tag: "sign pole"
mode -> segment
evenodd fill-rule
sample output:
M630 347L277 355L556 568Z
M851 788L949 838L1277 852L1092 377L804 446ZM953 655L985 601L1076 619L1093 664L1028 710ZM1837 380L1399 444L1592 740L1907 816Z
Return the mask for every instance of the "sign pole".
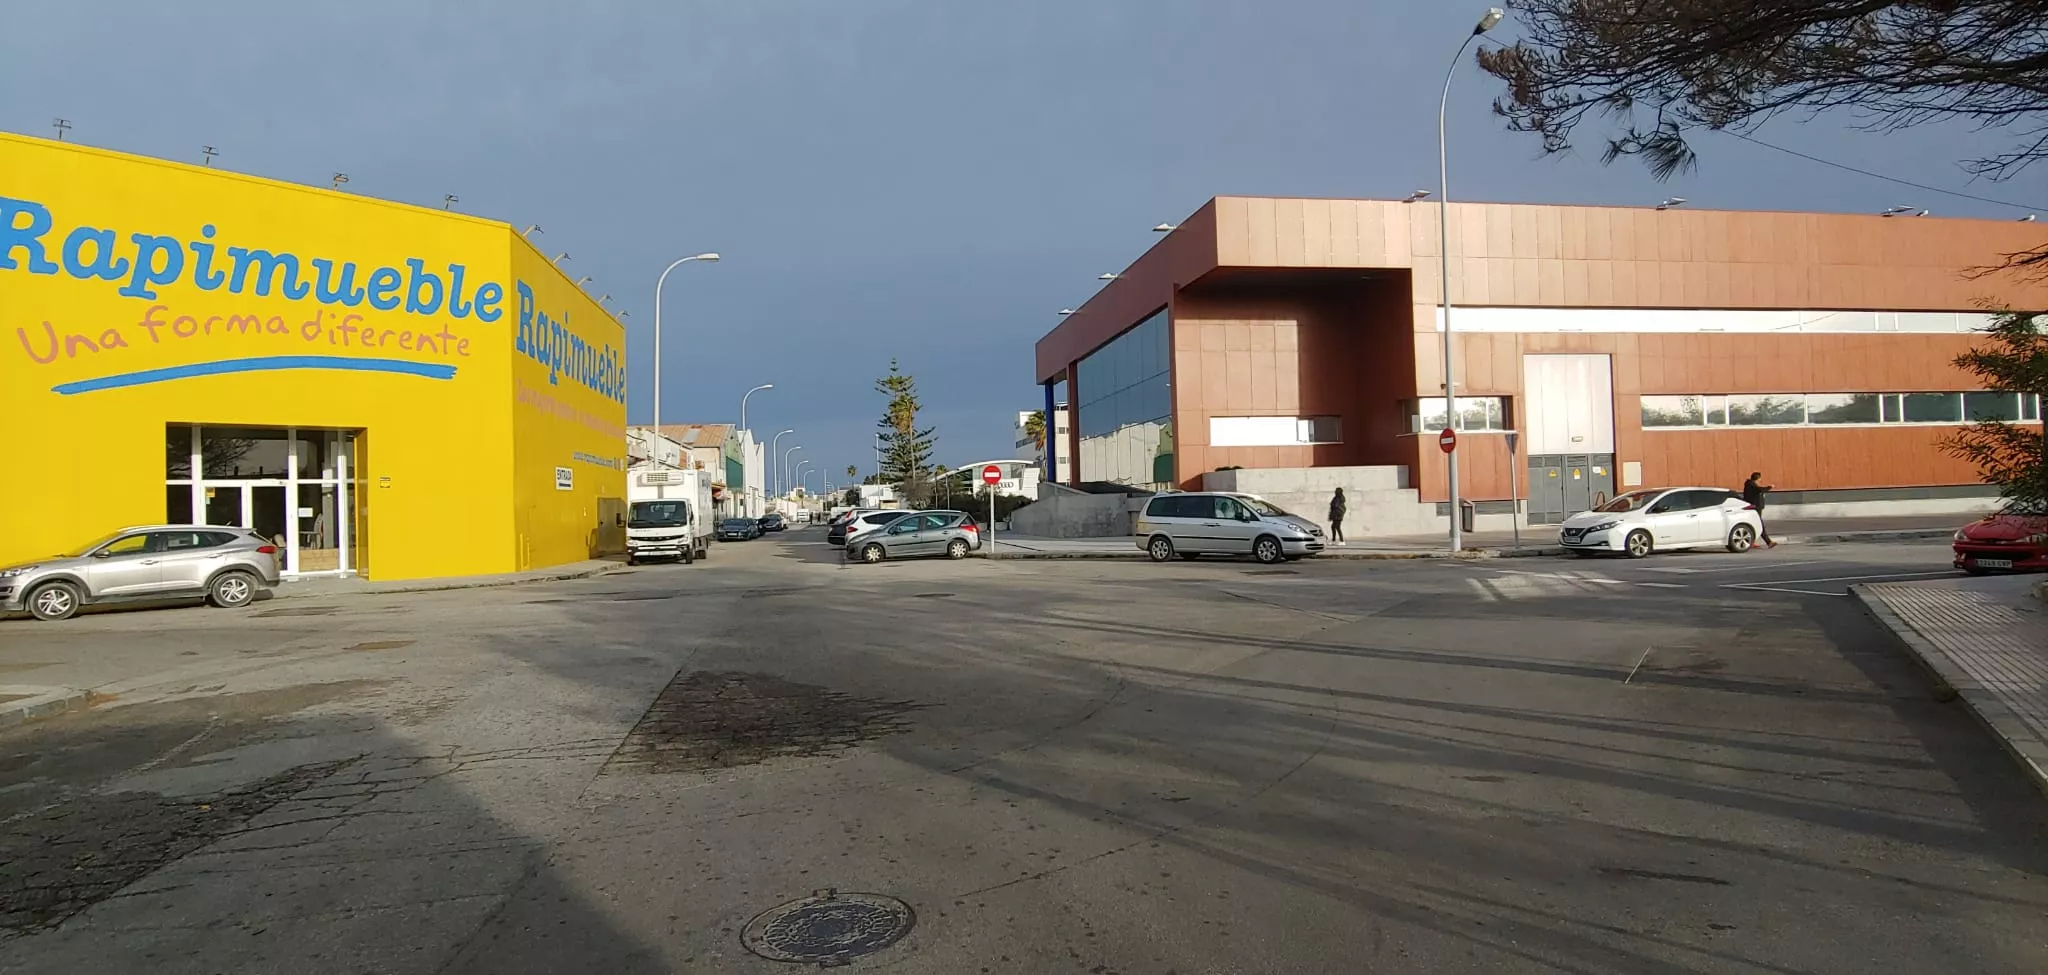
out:
M1517 466L1516 460L1519 435L1514 431L1508 431L1504 437L1508 449L1509 475L1511 494L1511 523L1514 534L1514 547L1520 550L1521 544L1519 528L1521 519L1519 505Z
M989 491L989 508L990 516L988 525L989 539L989 554L991 558L996 557L996 502L997 486L1002 476L1001 467L992 463L982 467L980 471L981 479Z

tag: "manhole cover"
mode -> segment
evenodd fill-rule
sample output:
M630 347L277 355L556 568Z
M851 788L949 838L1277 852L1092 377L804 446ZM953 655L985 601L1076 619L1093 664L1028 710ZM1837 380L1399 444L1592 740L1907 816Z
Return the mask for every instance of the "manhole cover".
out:
M743 944L751 952L768 960L816 964L827 967L841 965L892 946L911 930L916 916L907 903L878 894L841 892L827 889L763 912L747 923L742 935Z

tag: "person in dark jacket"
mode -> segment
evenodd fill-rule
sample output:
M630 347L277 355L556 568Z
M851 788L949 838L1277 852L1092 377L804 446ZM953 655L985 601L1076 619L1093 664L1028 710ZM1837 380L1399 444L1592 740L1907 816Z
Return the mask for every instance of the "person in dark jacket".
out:
M1744 501L1756 510L1759 521L1761 539L1769 548L1775 548L1777 544L1770 536L1764 514L1768 492L1773 491L1773 486L1761 484L1761 472L1753 472L1743 486L1742 495Z
M1344 543L1344 537L1342 531L1342 522L1345 515L1347 506L1343 491L1340 486L1335 492L1329 504L1328 514L1332 543L1340 545Z

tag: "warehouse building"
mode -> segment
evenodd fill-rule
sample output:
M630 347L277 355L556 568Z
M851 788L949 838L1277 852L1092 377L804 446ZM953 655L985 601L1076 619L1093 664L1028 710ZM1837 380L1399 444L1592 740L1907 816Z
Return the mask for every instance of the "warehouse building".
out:
M354 575L392 579L509 572L587 559L623 545L625 344L622 328L506 223L43 139L0 134L0 411L17 421L0 469L0 564L69 551L124 526L167 522L245 526L277 540L289 575Z
M1751 470L1766 471L1787 514L1979 510L1995 496L1968 463L1942 452L1937 441L1959 425L1987 417L2039 423L2041 403L1987 389L1951 363L1998 308L2048 309L2048 283L1981 270L2043 243L2038 224L1923 217L1454 203L1449 212L1451 322L1458 382L1455 417L1462 497L1479 501L1481 527L1503 527L1516 509L1532 524L1553 523L1621 490L1669 484L1739 485ZM1283 497L1313 515L1336 483L1367 492L1365 523L1380 532L1440 530L1448 511L1442 367L1438 211L1435 203L1226 197L1210 200L1036 344L1036 373L1047 401L1076 405L1061 483L1112 482L1156 489L1233 488Z

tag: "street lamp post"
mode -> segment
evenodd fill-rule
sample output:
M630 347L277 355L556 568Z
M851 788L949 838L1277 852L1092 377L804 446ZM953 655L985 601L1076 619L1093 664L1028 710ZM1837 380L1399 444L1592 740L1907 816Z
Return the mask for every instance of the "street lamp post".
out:
M740 415L740 430L744 431L749 429L746 412L747 408L747 401L754 393L774 388L773 384L765 384L754 387L743 394Z
M718 262L722 257L716 252L707 252L677 260L669 265L658 278L654 303L654 385L652 397L653 424L655 435L655 447L653 451L659 464L661 381L661 300L662 288L669 273L682 264L699 261L710 263Z
M1440 291L1442 300L1441 353L1447 429L1455 431L1457 422L1454 348L1451 323L1452 303L1449 285L1450 266L1448 232L1448 182L1446 126L1448 95L1455 71L1472 42L1500 23L1506 14L1500 7L1490 7L1475 25L1458 50L1445 77L1439 108L1439 145L1440 181L1439 209ZM1459 468L1456 448L1446 454L1450 522L1449 542L1452 555L1461 552L1463 545L1460 504Z
M796 451L802 449L802 445L795 445L782 453L781 464L785 486L789 483L791 479L792 470L790 466L790 456Z
M780 488L778 495L785 494L788 486L786 479L783 475L784 469L779 466L774 466L771 471L775 484L771 486L771 491ZM794 429L786 429L777 433L771 442L769 457L771 464L780 456L779 449L779 440L782 435L794 433Z

